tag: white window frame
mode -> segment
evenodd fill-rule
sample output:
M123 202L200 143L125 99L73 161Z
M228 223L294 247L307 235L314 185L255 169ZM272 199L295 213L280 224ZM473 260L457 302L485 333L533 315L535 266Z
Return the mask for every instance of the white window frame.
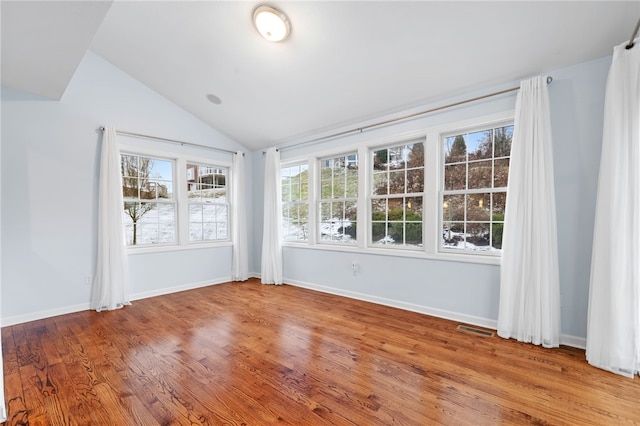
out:
M174 197L176 204L177 240L175 244L126 246L129 255L149 253L211 248L212 247L231 246L231 230L233 225L230 211L234 208L231 204L233 175L234 171L230 160L223 160L212 155L195 155L190 152L179 152L150 148L145 144L133 144L126 137L124 141L119 141L120 154L128 154L170 160L174 160ZM188 204L187 185L187 163L206 164L228 169L227 182L227 196L229 207L228 239L224 240L215 240L196 242L189 242Z
M220 202L215 199L210 203L199 201L194 201L188 197L188 190L187 193L187 221L189 225L188 236L189 244L205 244L215 242L221 242L230 241L231 230L230 225L231 218L230 195L230 171L229 167L219 165L210 161L202 160L197 161L185 161L186 172L184 176L185 182L184 187L188 187L189 175L189 171L194 170L193 168L188 168L188 165L194 165L198 167L205 167L209 169L224 171L225 181L225 202ZM204 239L191 241L191 231L190 227L191 223L190 208L192 205L207 206L224 207L226 211L227 222L226 223L226 238L222 238ZM220 222L215 220L216 228ZM193 179L200 177L194 175ZM214 183L214 189L216 189ZM203 224L208 222L202 222Z
M283 234L283 241L291 243L302 242L300 243L305 243L312 238L312 225L310 221L312 205L311 202L311 196L312 192L309 184L313 181L312 176L312 165L307 161L299 161L297 162L290 162L285 164L281 164L281 169L305 166L307 167L307 200L290 200L288 201L282 200L283 214L285 207L294 207L306 206L308 214L307 219L307 239L295 238L286 239ZM284 227L284 219L283 221L283 229ZM281 186L283 181L281 180ZM282 216L283 220L284 216Z
M370 183L367 189L367 203L368 213L367 217L368 221L367 226L367 244L370 248L393 250L400 250L423 251L425 233L424 230L426 226L424 213L425 201L425 189L426 183L424 173L426 166L426 161L424 154L422 166L423 172L423 187L421 192L405 192L393 194L379 195L373 194L374 176L375 174L372 161L375 152L384 149L389 149L401 147L411 144L416 144L421 143L423 146L423 153L426 154L426 137L422 135L416 138L398 140L392 143L368 148L368 180ZM422 199L422 243L418 245L394 244L376 244L373 240L373 219L372 204L375 199L384 200L414 198L418 197ZM414 170L417 168L404 168L404 171ZM403 219L403 224L411 223Z
M135 245L129 245L127 240L127 247L155 247L172 246L176 244L178 240L178 205L175 192L176 186L176 163L175 159L162 156L136 153L129 151L124 151L120 153L121 157L124 156L140 158L146 158L152 160L158 160L172 163L171 172L172 172L171 183L174 189L171 198L165 199L154 198L148 199L137 197L126 197L123 193L123 200L125 205L128 203L135 203L140 204L145 203L152 204L156 204L157 208L161 205L172 205L174 214L173 226L175 239L171 242L145 243L138 243ZM145 223L134 224L133 228L140 230ZM122 175L122 179L128 179Z
M446 139L453 136L470 134L482 131L491 130L502 127L513 126L513 120L505 120L492 123L488 123L470 128L456 130L441 134L440 139L440 144L442 149L441 162L441 176L439 196L439 232L443 232L445 222L451 222L445 220L443 215L444 211L444 197L460 195L464 197L482 194L490 194L493 198L493 194L502 193L507 194L507 187L493 187L494 175L495 168L494 167L495 158L493 156L482 160L472 160L466 159L458 164L465 164L466 168L466 179L469 179L469 164L486 161L492 161L491 187L473 188L446 190L444 181L445 171L445 152L444 145ZM457 254L464 254L476 256L488 256L497 257L501 256L501 251L494 251L490 249L473 251L475 250L448 248L442 244L442 238L439 238L438 249L440 253ZM465 214L463 223L466 228L469 224L480 223L468 220ZM493 223L491 212L489 212L489 223ZM468 206L465 203L464 210L466 212ZM500 157L496 159L502 159L504 157ZM489 231L491 234L491 224Z
M366 134L360 134L355 143L343 144L338 148L330 148L286 158L287 150L283 149L282 167L302 162L309 162L309 215L310 237L308 241L283 241L284 246L321 250L325 250L380 255L499 265L501 260L500 256L490 256L467 252L442 252L439 248L440 244L442 224L440 212L442 211L441 192L444 169L444 150L441 142L444 135L478 128L513 124L514 110L506 111L473 118L385 136L366 138ZM371 227L370 188L372 177L371 169L372 153L376 148L397 146L423 137L425 155L424 172L423 217L423 247L417 249L395 246L371 246ZM354 152L358 153L359 171L358 175L357 222L357 241L356 245L319 241L319 196L320 180L319 161L329 158L343 156Z
M314 204L316 213L316 219L315 223L316 227L315 234L315 238L318 244L334 246L354 247L360 245L361 231L360 233L361 223L361 205L360 200L362 197L362 188L360 184L362 173L361 153L356 149L354 149L316 158L315 162L317 167L316 180L314 185L316 188L317 199ZM322 180L322 169L321 162L341 157L345 157L345 164L349 163L348 157L352 155L356 155L358 166L358 184L356 197L322 198L321 190ZM355 202L357 214L356 221L356 236L353 242L334 240L323 240L321 236L321 222L322 218L321 205L324 202Z

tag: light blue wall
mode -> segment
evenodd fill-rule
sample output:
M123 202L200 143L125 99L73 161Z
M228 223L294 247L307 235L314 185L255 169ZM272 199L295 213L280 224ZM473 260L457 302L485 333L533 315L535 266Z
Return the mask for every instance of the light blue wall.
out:
M549 72L554 82L549 86L554 140L554 163L558 220L560 273L562 300L562 331L567 342L577 343L586 336L587 311L592 234L601 141L605 84L611 57L601 59ZM490 326L497 321L499 294L499 266L437 260L408 258L305 248L286 246L283 255L285 281L326 291ZM283 161L301 155L403 133L513 109L515 104L515 93L454 108L422 118L312 146L281 150ZM257 239L262 227L262 175L264 168L264 156L254 155L254 199ZM260 245L254 247L254 270L259 271ZM355 260L360 266L360 273L353 277L350 264ZM424 109L455 102L461 99L449 99L433 105L427 105ZM489 89L481 93L469 93L464 98L471 98L494 90ZM495 87L495 91L518 84L514 83L503 87Z
M84 276L93 274L95 268L98 164L100 135L96 130L101 125L236 150L243 148L92 53L87 54L60 102L38 99L25 93L2 90L2 273L2 319L6 322L48 315L88 306L90 287L84 284ZM593 220L601 141L605 83L611 57L548 72L555 78L550 88L554 145L562 305L562 333L585 338ZM499 266L291 247L284 248L285 280L296 284L472 322L490 324L497 319L499 291ZM224 280L230 276L231 248L214 248L130 255L131 292L141 296L157 294L195 283ZM310 153L512 109L516 95L510 94L455 108L418 119L309 147L282 151L283 160ZM250 272L260 274L264 159L261 152L247 153L247 200ZM427 108L518 85L514 82L423 107ZM360 266L360 273L353 277L350 266L354 259Z
M232 150L247 150L92 53L88 51L60 102L42 100L25 93L3 89L2 97L2 316L4 324L88 307L90 287L84 283L85 276L94 274L97 243L97 195L101 133L96 128L106 125L119 129L177 139ZM131 292L134 297L160 293L191 284L223 281L231 277L231 246L223 247L130 255ZM155 142L157 147L164 150L179 149L174 146ZM252 192L248 186L246 199L251 212ZM246 179L250 182L252 178L251 168L247 167ZM231 161L229 154L219 154L227 160ZM252 155L247 152L249 164Z

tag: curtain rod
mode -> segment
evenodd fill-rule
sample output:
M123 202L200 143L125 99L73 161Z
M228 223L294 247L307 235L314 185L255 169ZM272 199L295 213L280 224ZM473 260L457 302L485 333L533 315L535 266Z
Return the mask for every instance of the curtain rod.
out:
M634 41L637 35L640 28L640 17L639 19L632 34L628 44L626 45L626 49L630 49L634 47L635 43Z
M220 148L212 147L183 141L160 137L142 134L120 130L115 130L117 134L132 136L172 143L179 144L182 146L188 146L218 151L232 154L236 154L237 152ZM104 126L98 128L104 132L105 128Z
M417 112L402 116L393 118L368 125L316 138L306 141L290 145L279 147L277 147L277 150L284 150L309 144L313 144L327 140L356 133L361 133L366 130L414 118L431 113L472 102L520 90L519 86L476 97L434 108ZM546 79L547 84L549 84L554 80L550 75Z

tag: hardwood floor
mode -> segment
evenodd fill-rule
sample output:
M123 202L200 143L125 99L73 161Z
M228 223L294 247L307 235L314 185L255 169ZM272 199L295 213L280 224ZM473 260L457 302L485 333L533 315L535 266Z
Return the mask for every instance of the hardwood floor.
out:
M10 425L256 425L287 424L291 425L572 424L640 424L640 380L626 379L589 366L581 350L565 347L549 350L496 337L480 337L456 330L457 323L290 286L265 286L252 279L244 283L229 283L139 301L121 310L99 313L88 311L2 328L6 396Z

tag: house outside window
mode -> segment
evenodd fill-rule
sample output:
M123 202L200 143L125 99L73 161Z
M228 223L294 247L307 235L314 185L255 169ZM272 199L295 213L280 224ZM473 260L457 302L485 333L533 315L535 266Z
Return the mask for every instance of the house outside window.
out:
M424 147L424 138L399 145L372 150L371 168L372 180L370 200L371 212L371 244L377 246L412 247L421 247L423 243L423 209L424 187Z
M351 153L346 155L326 158L319 161L320 173L319 227L320 241L345 244L356 244L358 185L358 153Z
M176 202L173 191L174 185L174 160L126 154L121 156L121 166L124 204L123 217L127 245L131 246L142 245L150 245L173 244L177 241L176 222Z
M440 251L491 254L497 255L501 253L511 146L513 133L512 124L447 135L443 138L444 154L441 205L441 216L442 230Z
M188 201L189 233L189 242L225 240L229 239L229 211L227 182L228 170L222 167L193 163L186 163L186 185Z

